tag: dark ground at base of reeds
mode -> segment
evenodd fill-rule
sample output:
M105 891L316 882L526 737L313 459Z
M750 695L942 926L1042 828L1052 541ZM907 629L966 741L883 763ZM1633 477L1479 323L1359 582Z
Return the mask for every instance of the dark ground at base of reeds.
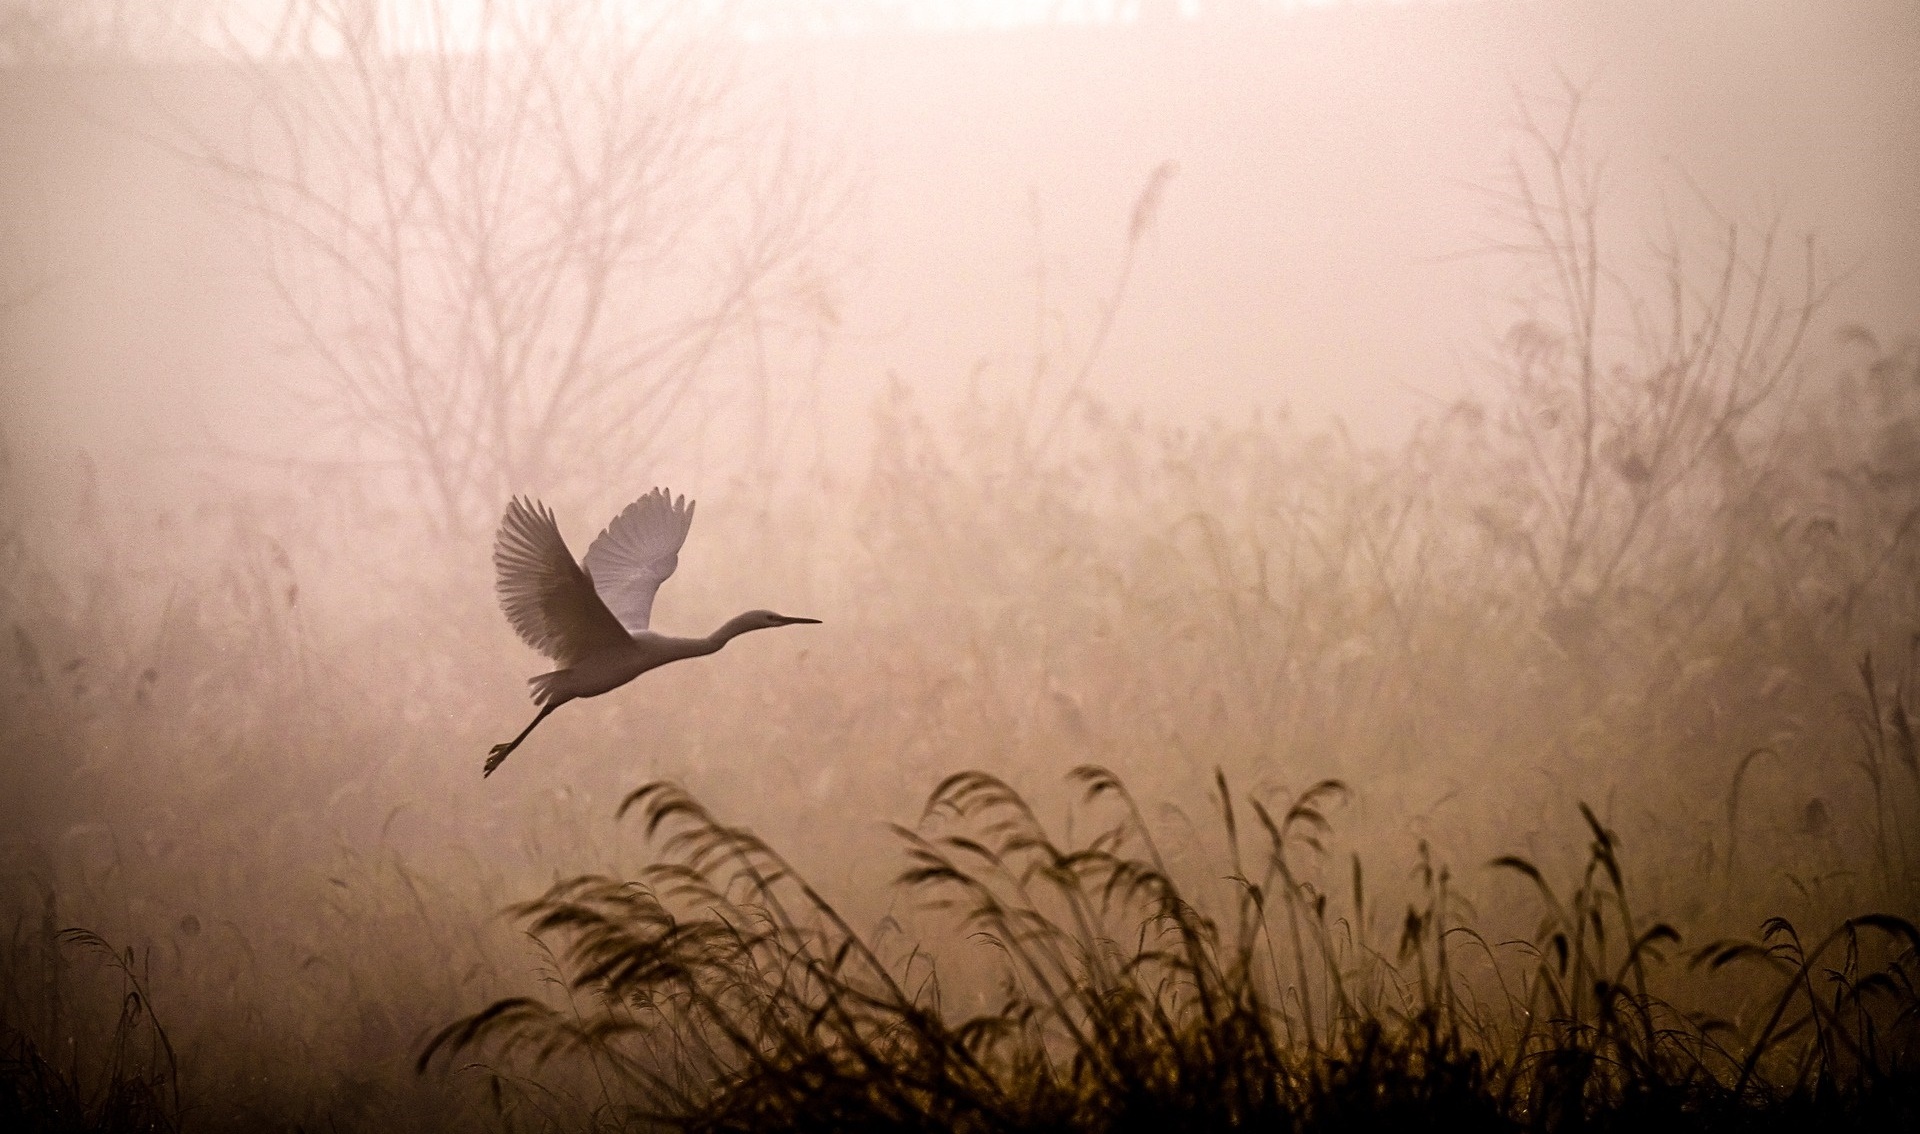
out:
M1857 1130L1894 1131L1920 1129L1920 1094L1911 1083L1888 1083L1859 1093L1809 1093L1758 1105L1679 1097L1655 1090L1613 1108L1574 1114L1519 1116L1507 1113L1490 1092L1413 1083L1389 1073L1376 1077L1364 1071L1332 1088L1306 1110L1277 1109L1230 1122L1204 1107L1189 1108L1170 1102L1104 1100L1077 1117L1045 1112L978 1122L949 1122L865 1106L865 1092L853 1083L810 1100L804 1112L748 1113L692 1116L668 1126L703 1131L871 1132L1002 1131L1007 1132L1084 1131L1108 1134L1229 1130L1323 1132L1378 1131L1576 1131L1663 1134L1670 1132Z
M1476 1060L1412 1067L1409 1053L1382 1044L1339 1066L1304 1109L1276 1108L1232 1120L1206 1107L1150 1097L1083 1099L1075 1106L1046 1105L1028 1114L936 1118L931 1112L903 1113L870 1084L819 1081L817 1095L767 1111L740 1096L706 1114L609 1124L604 1118L582 1122L580 1129L658 1128L742 1132L809 1131L882 1134L952 1131L1096 1131L1109 1134L1228 1130L1323 1132L1401 1131L1580 1132L1633 1134L1840 1131L1908 1131L1920 1129L1920 1082L1907 1077L1853 1088L1809 1090L1760 1103L1654 1088L1605 1108L1567 1113L1514 1114L1503 1105ZM173 1084L136 1075L88 1091L55 1067L22 1036L0 1038L0 1131L23 1134L193 1131L227 1126L196 1121L193 1113L214 1100L172 1100ZM488 1128L487 1115L469 1114L450 1120L446 1129Z
M1217 1084L1199 1090L1121 1091L1091 1098L1023 1098L992 1114L950 1106L902 1107L897 1084L812 1075L800 1068L780 1069L779 1079L805 1081L811 1089L802 1095L765 1097L753 1077L713 1100L706 1112L665 1117L667 1127L708 1132L832 1131L880 1133L960 1131L1003 1134L1071 1130L1112 1134L1227 1130L1321 1132L1396 1131L1574 1132L1656 1134L1671 1132L1854 1130L1896 1131L1920 1129L1920 1079L1894 1078L1868 1084L1824 1085L1762 1100L1740 1101L1723 1089L1663 1084L1628 1086L1619 1097L1599 1106L1575 1101L1532 1109L1516 1108L1479 1058L1458 1053L1437 1058L1376 1036L1328 1065L1323 1075L1287 1100L1273 1097L1249 1107L1227 1107L1234 1089Z
M1225 1122L1202 1111L1150 1104L1071 1120L1044 1114L1013 1122L947 1124L926 1118L869 1113L855 1100L822 1098L806 1116L730 1115L716 1119L703 1115L680 1128L705 1131L869 1132L873 1134L989 1130L1013 1132L1084 1131L1112 1134L1226 1130L1324 1132L1397 1131L1479 1131L1483 1132L1580 1131L1601 1134L1659 1134L1686 1132L1902 1131L1920 1128L1920 1095L1911 1084L1888 1084L1861 1094L1810 1094L1760 1105L1673 1099L1655 1092L1612 1109L1569 1116L1530 1118L1504 1114L1493 1096L1470 1092L1435 1097L1418 1090L1399 1094L1393 1081L1357 1078L1320 1101L1313 1110L1254 1115L1241 1122Z

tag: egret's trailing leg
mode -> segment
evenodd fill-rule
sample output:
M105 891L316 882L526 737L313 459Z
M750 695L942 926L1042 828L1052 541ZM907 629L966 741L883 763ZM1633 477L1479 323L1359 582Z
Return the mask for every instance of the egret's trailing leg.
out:
M511 741L496 745L491 748L489 757L484 765L483 778L488 777L505 759L512 751L520 745L539 723L558 707L558 703L551 703L542 707L530 723L522 732Z

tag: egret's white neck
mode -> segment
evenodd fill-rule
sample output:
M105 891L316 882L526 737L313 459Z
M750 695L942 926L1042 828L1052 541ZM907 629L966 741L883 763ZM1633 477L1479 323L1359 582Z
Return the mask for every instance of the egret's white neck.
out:
M649 667L667 662L716 653L735 637L752 630L770 628L756 616L759 612L747 612L730 619L709 635L699 638L672 637L645 630L634 636L634 641L652 657L656 658Z
M765 629L764 625L756 624L750 614L744 613L730 619L703 640L707 653L716 652L735 637L754 629Z

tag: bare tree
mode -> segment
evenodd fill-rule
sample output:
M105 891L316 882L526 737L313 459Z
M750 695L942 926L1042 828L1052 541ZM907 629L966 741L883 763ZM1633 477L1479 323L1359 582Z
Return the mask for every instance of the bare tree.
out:
M1582 147L1581 90L1569 84L1558 121L1545 122L1524 103L1509 187L1496 195L1517 235L1495 250L1520 257L1536 286L1526 313L1507 333L1501 357L1511 410L1506 424L1526 457L1524 516L1482 513L1482 521L1521 550L1547 598L1547 629L1562 640L1581 635L1594 604L1613 596L1628 578L1673 565L1640 562L1663 549L1690 557L1705 546L1685 533L1708 517L1735 515L1763 490L1772 466L1771 444L1790 394L1802 344L1826 293L1810 241L1794 250L1782 241L1777 222L1754 231L1703 206L1711 236L1692 240L1673 223L1656 237L1646 269L1636 267L1603 236L1603 165ZM1730 560L1676 571L1672 577L1730 581L1738 566ZM1713 595L1689 594L1700 614L1713 607ZM1647 278L1659 281L1654 302L1643 300Z
M231 28L232 54L248 75L255 101L240 140L203 146L262 224L269 278L318 365L318 382L298 382L323 420L343 430L365 457L395 462L448 534L489 525L509 492L532 489L556 495L632 475L691 401L750 393L702 385L732 337L759 328L788 272L800 269L832 214L827 174L787 116L754 99L728 41L706 16L676 3L647 7L592 0L429 2L384 8L371 0L292 0L283 19L249 37Z

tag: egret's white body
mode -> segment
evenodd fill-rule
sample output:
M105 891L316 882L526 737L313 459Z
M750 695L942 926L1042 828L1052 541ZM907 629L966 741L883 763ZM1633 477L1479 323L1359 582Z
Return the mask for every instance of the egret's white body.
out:
M747 631L819 621L755 609L736 616L705 638L670 637L649 630L651 607L659 587L673 572L692 520L693 504L657 488L625 508L591 544L582 564L576 564L557 528L552 512L536 500L514 498L506 509L494 548L498 595L508 619L523 640L562 667L529 680L539 713L514 740L493 747L482 774L489 776L547 715L569 700L606 693L663 664L717 652L731 639Z

